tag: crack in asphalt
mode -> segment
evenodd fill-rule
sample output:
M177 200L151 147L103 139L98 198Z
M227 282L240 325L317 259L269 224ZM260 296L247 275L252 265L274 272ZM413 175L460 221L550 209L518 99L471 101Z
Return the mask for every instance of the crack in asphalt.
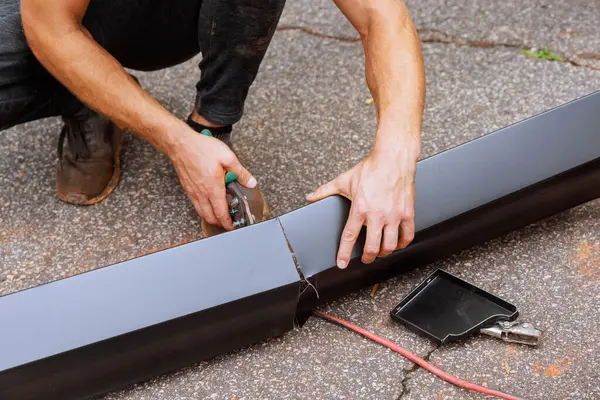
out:
M401 400L405 395L409 393L409 390L407 386L408 381L413 373L414 373L420 369L422 369L418 364L414 363L412 367L404 370L404 377L401 382L402 389L399 395L396 400ZM433 353L440 349L442 345L438 345L431 350L423 357L422 357L425 361L429 362L429 360Z
M600 72L600 67L597 67L593 65L587 64L583 62L577 60L573 57L567 57L569 58L565 58L562 62L564 62L573 65L573 66L586 68ZM600 60L600 56L599 54L599 58ZM583 58L585 57L581 57L579 58Z
M478 40L462 40L436 29L426 28L419 28L418 31L420 38L423 43L446 44L453 44L460 47L468 47L484 49L501 47L506 48L525 49L530 47L525 45L524 41L505 42L501 42Z
M360 37L347 36L341 35L332 35L323 33L304 26L294 25L280 25L275 29L278 31L300 31L310 35L318 37L323 38L331 39L344 42L348 42L352 43L361 41Z
M576 54L577 56L578 57L584 59L596 60L600 60L600 53L592 52L581 52Z
M479 40L463 40L438 30L429 28L417 28L422 43L441 44L452 44L461 47L466 47L482 49L497 48L505 48L523 50L529 50L536 46L527 45L524 41L502 42ZM336 40L341 42L352 43L360 42L362 38L351 36L327 34L305 26L299 25L288 25L284 24L277 27L277 31L299 31L309 35L321 38ZM600 53L590 52L581 52L569 57L564 56L562 60L553 60L555 61L569 64L578 67L586 68L600 72L600 68L577 59L590 60L600 60Z

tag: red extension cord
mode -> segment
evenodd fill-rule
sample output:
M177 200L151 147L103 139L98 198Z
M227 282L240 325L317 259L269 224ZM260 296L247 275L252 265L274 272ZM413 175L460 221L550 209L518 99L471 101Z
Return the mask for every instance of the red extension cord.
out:
M381 337L363 328L357 326L351 323L323 312L316 310L312 310L319 316L331 322L337 323L366 337L377 343L382 345L396 352L446 381L459 387L478 392L483 394L497 397L502 399L513 400L521 400L520 398L478 385L472 383L449 374L434 366L418 356L403 348L391 341Z

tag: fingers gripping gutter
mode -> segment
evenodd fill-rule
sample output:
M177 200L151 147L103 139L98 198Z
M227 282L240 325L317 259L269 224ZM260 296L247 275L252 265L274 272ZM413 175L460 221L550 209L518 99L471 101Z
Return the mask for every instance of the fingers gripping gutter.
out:
M387 257L395 251L406 248L414 238L414 220L410 219L404 219L399 223L386 223L384 218L375 216L369 216L355 211L353 206L351 206L350 214L343 230L336 262L338 267L343 269L347 267L351 260L353 250L357 243L362 229L366 226L366 238L361 259L362 263L367 264L374 262L379 257Z
M385 257L389 255L398 248L398 236L399 234L398 225L394 224L389 224L384 227L383 234L383 241L380 253L379 252L379 257Z
M367 264L372 263L376 259L380 252L382 239L382 233L384 226L383 217L376 215L367 218L367 233L366 240L361 261Z
M415 228L414 219L412 218L410 219L403 219L400 225L401 229L401 235L396 249L403 249L407 247L411 243L414 238L415 234ZM396 239L398 236L396 233Z
M354 212L353 207L351 207L350 214L343 231L342 235L336 263L339 268L343 269L347 267L351 258L353 248L358 238L360 232L364 224L364 219L356 212Z

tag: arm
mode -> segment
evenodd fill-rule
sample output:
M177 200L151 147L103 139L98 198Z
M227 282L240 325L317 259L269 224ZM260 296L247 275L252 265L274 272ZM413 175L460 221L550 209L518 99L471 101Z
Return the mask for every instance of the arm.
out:
M351 251L363 226L367 226L367 235L362 261L369 264L378 256L386 256L397 249L406 247L414 237L414 210L415 192L414 181L417 160L420 154L420 137L425 94L425 74L419 38L406 7L401 0L335 0L337 5L359 32L365 52L367 83L377 106L378 127L374 146L370 154L359 164L309 195L307 200L315 201L334 194L340 194L352 200L349 218L343 232L337 259L338 267L345 268L350 260Z
M248 185L254 179L226 146L215 139L198 134L164 108L138 85L118 62L94 40L81 23L90 0L22 0L21 9L24 31L31 49L43 66L83 102L109 118L119 126L136 132L169 157L177 170L181 182L199 214L212 224L220 224L229 229L234 229L228 214L225 196L224 175L226 171L236 172L242 183Z

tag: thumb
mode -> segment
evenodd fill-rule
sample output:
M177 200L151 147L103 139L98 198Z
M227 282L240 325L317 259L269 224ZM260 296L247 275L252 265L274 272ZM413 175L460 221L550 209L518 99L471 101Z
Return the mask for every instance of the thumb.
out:
M246 187L251 189L257 187L257 181L252 175L236 158L231 164L227 166L228 171L235 173L237 176L237 181L242 185Z
M330 196L342 193L341 192L339 183L340 179L339 177L331 181L322 185L313 192L307 195L306 196L307 201L311 202L315 202L323 199Z

